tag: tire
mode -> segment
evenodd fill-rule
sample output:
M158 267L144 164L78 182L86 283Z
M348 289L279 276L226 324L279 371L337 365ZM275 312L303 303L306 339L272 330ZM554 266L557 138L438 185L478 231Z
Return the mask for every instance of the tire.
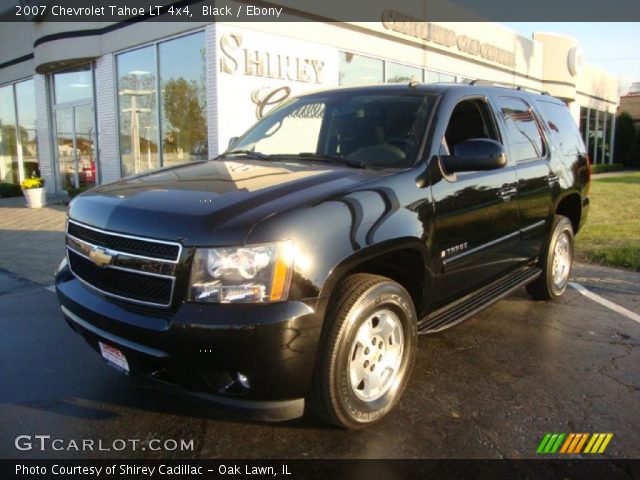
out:
M555 215L550 237L547 242L543 253L540 258L541 275L534 281L527 285L526 289L531 297L536 300L551 300L560 297L565 291L568 284L572 266L574 253L574 234L572 224L567 217Z
M348 277L337 286L328 308L321 350L314 376L310 401L312 409L316 415L328 422L341 427L354 429L366 427L382 419L397 403L406 385L414 361L417 336L417 323L415 310L411 297L401 285L385 277L368 274L355 274Z

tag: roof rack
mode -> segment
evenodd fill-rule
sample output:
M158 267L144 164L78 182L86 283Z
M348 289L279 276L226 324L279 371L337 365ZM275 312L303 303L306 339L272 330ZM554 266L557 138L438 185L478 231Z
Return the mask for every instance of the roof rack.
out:
M468 83L470 85L487 86L495 86L497 87L514 89L522 91L529 91L543 95L549 95L548 91L538 91L534 89L528 87L512 85L504 83L497 82L481 79L475 79Z

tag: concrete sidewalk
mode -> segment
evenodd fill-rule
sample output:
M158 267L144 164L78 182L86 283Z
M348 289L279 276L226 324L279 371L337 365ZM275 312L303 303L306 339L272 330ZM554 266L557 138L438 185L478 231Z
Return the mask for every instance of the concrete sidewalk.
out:
M46 286L53 284L53 272L64 253L64 232L67 207L62 205L48 205L40 209L30 209L25 207L25 200L21 197L0 199L0 269L5 269L21 277Z

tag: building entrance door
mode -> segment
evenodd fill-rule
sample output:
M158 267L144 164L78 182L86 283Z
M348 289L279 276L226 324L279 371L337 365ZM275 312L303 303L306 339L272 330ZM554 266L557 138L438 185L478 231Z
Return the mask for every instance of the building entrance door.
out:
M62 107L55 109L56 127L56 139L59 176L59 184L62 191L76 188L90 188L96 184L95 126L93 107L91 103Z

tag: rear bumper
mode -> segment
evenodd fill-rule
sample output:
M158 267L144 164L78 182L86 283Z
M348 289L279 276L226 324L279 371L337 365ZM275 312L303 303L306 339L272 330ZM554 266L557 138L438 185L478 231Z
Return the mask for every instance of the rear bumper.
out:
M142 375L241 412L268 419L289 418L301 415L313 372L321 325L312 308L301 302L286 302L263 305L225 305L183 304L170 312L135 307L109 300L77 280L65 266L56 276L56 291L63 315L73 330L80 335L99 353L99 341L112 345L125 354L131 373ZM249 380L249 389L238 381L238 372Z

